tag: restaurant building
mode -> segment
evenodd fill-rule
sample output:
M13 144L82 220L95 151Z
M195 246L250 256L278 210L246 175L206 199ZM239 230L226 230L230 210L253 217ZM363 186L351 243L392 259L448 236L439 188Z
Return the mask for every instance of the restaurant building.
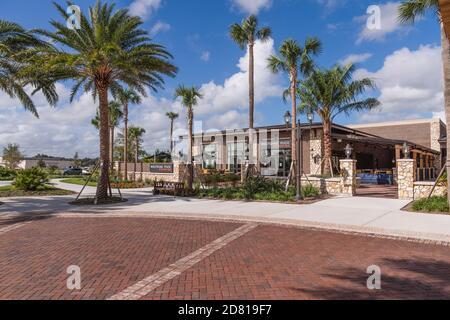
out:
M332 140L332 157L331 162L335 173L340 173L339 160L346 158L345 151L346 146L350 145L353 150L351 157L357 161L357 171L359 176L364 177L370 182L371 177L378 177L383 174L387 177L385 183L394 184L396 161L404 157L403 151L404 145L408 146L411 158L415 160L416 181L434 180L442 164L440 139L445 135L445 126L439 119L421 120L349 126L333 124L331 132ZM255 164L261 174L270 177L288 177L291 167L291 124L287 124L255 128L254 130L242 129L200 133L194 135L194 157L197 165L201 165L205 169L214 169L227 172L240 173L243 168L249 161ZM321 123L301 124L301 152L302 170L304 174L318 176L323 174L324 162L324 154L323 131ZM181 141L187 137L180 137Z

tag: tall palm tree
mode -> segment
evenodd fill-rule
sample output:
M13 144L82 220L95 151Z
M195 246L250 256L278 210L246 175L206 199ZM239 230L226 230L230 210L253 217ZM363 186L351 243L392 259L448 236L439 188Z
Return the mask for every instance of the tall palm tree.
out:
M256 40L267 41L271 35L271 29L267 27L259 29L257 16L252 15L242 21L241 25L237 24L233 24L230 28L230 34L232 38L239 46L243 50L247 45L249 54L249 128L254 129L254 97L255 93L254 86L254 46Z
M143 141L143 136L146 132L146 130L142 128L136 127L130 127L129 130L129 137L132 142L132 144L134 148L134 180L136 180L137 163L139 162L139 157L140 147Z
M173 141L173 138L174 122L179 116L179 114L174 112L167 112L166 115L169 119L171 123L170 126L170 149L171 155L173 152L174 145Z
M132 16L127 9L115 10L115 5L106 3L98 0L94 7L90 7L89 16L81 15L80 28L73 30L67 27L65 22L69 17L64 8L55 2L55 6L63 18L63 23L55 21L50 22L56 31L39 30L39 33L60 46L42 52L33 62L34 68L46 70L48 79L54 82L72 79L75 83L72 92L71 99L72 101L80 89L93 94L99 101L100 127L100 150L101 170L96 195L96 199L102 200L108 198L108 188L110 161L109 152L109 132L108 128L109 110L108 94L110 91L115 98L124 87L132 88L145 97L147 87L155 90L162 88L164 83L163 75L174 77L178 69L170 63L171 56L163 46L152 43L147 32L142 27L143 21L138 17Z
M398 13L399 19L402 23L414 23L416 19L421 17L430 11L436 13L439 19L441 15L440 13L439 0L407 0L400 4ZM445 114L447 126L447 150L450 150L450 43L441 20L441 38L442 58L444 74L444 88L445 110ZM447 156L446 167L448 177L450 177L450 156ZM449 182L447 193L448 201L450 204L450 184Z
M332 169L330 166L332 154L331 126L334 118L340 114L344 113L348 115L352 112L356 112L366 110L370 110L380 105L379 101L373 98L360 99L360 97L366 90L375 88L375 84L372 79L366 78L359 80L353 80L352 76L355 70L353 63L343 67L338 65L328 70L315 69L305 80L299 82L298 95L301 100L299 107L299 112L313 112L318 114L322 120L324 136L324 160L325 158L324 171L325 174L330 174Z
M291 39L285 40L280 49L280 53L281 57L271 56L268 60L269 68L275 73L282 71L288 73L290 84L290 93L292 105L292 109L291 113L292 117L291 154L294 171L296 173L297 155L297 144L296 146L297 136L296 132L297 124L297 83L300 75L307 75L311 73L314 67L312 56L317 55L322 51L322 45L319 39L315 38L307 38L303 47L299 45L295 40Z
M180 85L176 90L175 95L175 99L180 98L182 103L187 109L188 133L188 169L189 173L188 182L188 186L189 190L192 190L193 184L193 167L192 163L193 153L192 146L193 148L193 124L194 118L193 107L198 104L198 99L201 99L203 96L196 87L190 87L190 88Z
M17 24L8 21L0 20L0 90L3 91L12 98L17 98L25 108L38 118L38 114L35 105L25 89L25 85L29 85L34 89L33 94L41 89L50 105L54 106L57 100L57 96L54 85L45 83L45 77L23 73L27 66L28 58L34 54L39 47L48 47L48 45L34 36L31 32L27 31Z
M128 155L128 132L129 110L129 103L136 104L141 104L142 102L140 95L133 90L129 89L125 89L118 92L118 99L123 107L124 131L123 129L124 135L124 148L123 152L124 166L124 179L127 180L128 178L128 160L129 162Z
M123 113L121 104L116 101L109 102L109 123L110 145L110 152L111 166L112 170L114 166L114 156L115 128L119 126L120 122L123 117ZM100 116L98 110L96 116L91 122L97 129L100 129Z

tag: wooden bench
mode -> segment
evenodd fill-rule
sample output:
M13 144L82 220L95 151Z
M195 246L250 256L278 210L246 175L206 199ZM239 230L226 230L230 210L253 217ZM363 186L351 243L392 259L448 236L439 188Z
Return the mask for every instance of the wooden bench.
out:
M170 191L175 196L180 195L184 196L185 192L184 183L174 182L155 181L154 184L154 192L153 190L154 195L158 195L162 193L165 194L167 193L164 191Z

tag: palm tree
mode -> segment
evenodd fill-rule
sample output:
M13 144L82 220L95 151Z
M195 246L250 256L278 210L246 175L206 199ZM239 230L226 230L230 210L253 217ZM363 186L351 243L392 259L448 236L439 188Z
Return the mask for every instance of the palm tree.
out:
M407 0L400 4L399 9L399 20L403 23L414 23L416 19L421 17L429 11L436 13L440 20L440 9L438 0ZM444 88L445 110L445 114L447 126L447 150L450 150L450 43L447 35L444 29L444 26L441 20L441 36L442 58L444 74ZM450 177L450 157L447 156L446 168L448 177ZM450 184L448 184L447 196L448 198L448 203L450 203Z
M136 180L137 163L139 162L139 157L140 147L143 141L142 137L146 132L146 130L142 128L136 127L130 127L129 130L129 137L132 142L134 149L134 156L135 154L134 161L134 180Z
M128 155L128 132L129 110L129 103L135 104L139 104L143 102L141 98L134 90L128 89L124 90L120 90L118 94L118 98L123 107L124 131L123 129L124 137L124 148L123 152L124 166L124 179L127 180L128 178L128 160L129 162Z
M243 20L241 25L237 24L233 24L230 28L230 34L232 38L239 46L243 51L246 45L248 46L249 58L249 128L252 129L254 128L254 62L254 46L256 40L267 41L271 35L271 29L267 27L259 29L257 16L252 15L251 16Z
M119 126L120 121L123 117L123 113L121 104L115 101L109 102L109 124L110 146L110 151L111 167L111 171L114 167L114 148L115 132L115 128ZM91 122L97 129L100 129L100 116L98 110L96 116Z
M301 100L299 107L299 112L313 112L318 114L322 120L324 136L324 160L325 158L324 171L325 174L330 174L332 169L330 166L332 153L331 126L334 118L341 113L349 114L356 111L370 110L380 105L379 101L373 98L359 99L360 95L364 93L366 89L371 89L376 88L373 80L366 78L359 80L352 80L352 76L355 70L353 63L343 67L338 65L328 70L315 69L305 80L299 82L298 95Z
M40 90L42 91L50 105L54 106L57 100L57 96L54 85L49 84L44 82L45 77L39 76L33 76L24 72L29 56L35 54L37 48L49 46L35 37L32 33L25 30L17 24L0 19L0 89L13 98L17 98L26 109L38 118L38 113L34 104L30 97L24 89L26 85L30 85L34 89L33 94Z
M294 171L296 173L297 153L297 146L295 142L297 141L296 131L297 125L297 104L296 97L297 85L299 73L306 76L312 72L314 65L312 58L313 55L318 55L322 49L322 45L319 39L315 38L308 38L302 48L295 40L291 39L285 40L280 49L280 53L281 57L271 56L268 60L269 68L275 73L282 71L288 73L290 82L290 91L292 106L292 117L291 154Z
M68 17L65 8L55 3L55 6L64 20L64 24L53 20L51 24L56 29L54 32L42 30L38 32L60 46L42 52L34 61L33 65L35 69L42 69L46 71L48 79L54 82L66 80L73 80L75 84L72 90L71 101L81 88L99 98L100 132L100 150L101 170L95 199L102 200L108 198L109 166L110 168L108 118L109 120L108 95L109 91L115 97L126 86L145 96L147 87L155 90L162 88L164 83L163 75L175 76L177 68L168 61L173 57L162 46L151 42L147 32L142 27L142 21L139 17L131 16L128 9L115 10L115 5L106 3L98 0L95 6L89 8L89 16L81 15L80 28L73 30L67 27L65 22Z
M182 103L187 109L188 133L188 162L187 164L189 173L188 182L188 186L189 190L192 190L193 184L193 167L192 163L193 153L192 147L193 143L193 119L194 121L193 107L197 105L198 99L203 97L198 88L194 87L189 88L181 85L176 90L175 95L175 99L181 98Z
M166 115L170 120L171 121L170 128L170 149L171 155L173 152L174 145L173 142L173 136L174 122L179 116L179 114L174 112L167 112Z

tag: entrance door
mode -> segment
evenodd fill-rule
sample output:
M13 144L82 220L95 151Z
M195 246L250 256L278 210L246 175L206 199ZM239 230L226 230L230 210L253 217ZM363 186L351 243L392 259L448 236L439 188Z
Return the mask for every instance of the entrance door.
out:
M292 161L291 156L291 151L289 150L281 150L279 154L279 167L278 176L281 177L288 177L290 172L291 164Z

